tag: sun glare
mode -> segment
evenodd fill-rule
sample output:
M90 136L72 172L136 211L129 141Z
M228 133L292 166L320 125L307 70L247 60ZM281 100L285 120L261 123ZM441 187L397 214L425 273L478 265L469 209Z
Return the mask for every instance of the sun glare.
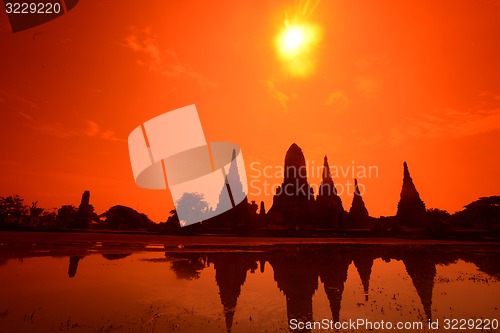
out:
M304 34L303 30L299 27L293 27L285 30L284 32L282 44L283 51L286 53L295 53L304 43Z
M305 24L300 24L290 25L285 20L285 28L278 34L276 41L276 47L278 56L290 73L294 76L304 76L308 74L312 71L314 62L313 59L315 47L319 40L319 31L316 26Z

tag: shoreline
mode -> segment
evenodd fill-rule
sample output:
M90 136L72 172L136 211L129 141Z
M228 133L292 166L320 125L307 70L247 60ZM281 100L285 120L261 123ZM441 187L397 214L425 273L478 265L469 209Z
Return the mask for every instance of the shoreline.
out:
M148 233L119 233L97 232L56 232L0 231L0 251L10 248L52 246L94 246L98 244L102 246L145 247L152 245L158 246L162 245L166 248L172 248L180 246L199 247L204 246L217 247L248 247L282 245L333 245L337 244L378 245L455 245L496 246L500 245L500 241L496 240L447 240L403 238L373 237L367 238L359 237L355 238L343 237L262 237L219 235L197 235L191 236L163 235Z

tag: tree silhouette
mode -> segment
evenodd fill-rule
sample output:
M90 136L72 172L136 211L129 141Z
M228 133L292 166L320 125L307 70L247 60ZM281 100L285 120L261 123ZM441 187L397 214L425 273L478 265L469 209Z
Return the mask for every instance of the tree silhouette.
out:
M38 206L38 201L34 201L36 202L32 202L31 206L29 207L29 211L28 224L33 225L38 225L40 221L40 217L44 211L44 209L39 207Z
M104 224L108 227L113 229L117 229L124 230L133 229L148 228L153 222L144 214L140 213L133 209L129 207L118 205L112 207L107 211L100 215L106 218Z
M58 209L57 220L57 224L61 227L67 227L73 224L76 219L77 213L77 208L71 205L63 205L62 207Z
M179 217L180 222L181 226L187 225L195 223L200 222L207 218L210 211L208 202L205 199L203 193L193 192L185 192L180 199L176 201L176 210Z
M454 214L452 220L454 224L465 227L478 227L491 228L500 224L500 196L492 196L488 197L483 197L465 206L465 209Z
M5 223L15 223L19 224L26 215L27 213L27 208L24 204L24 200L18 195L13 195L15 196L0 197L0 222Z

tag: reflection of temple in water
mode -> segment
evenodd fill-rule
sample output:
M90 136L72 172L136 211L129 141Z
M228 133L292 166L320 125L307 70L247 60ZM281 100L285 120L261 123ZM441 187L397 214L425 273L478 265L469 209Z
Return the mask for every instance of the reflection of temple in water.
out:
M84 258L84 254L79 256L70 256L69 258L68 275L69 278L73 278L76 276L80 260ZM102 257L108 260L116 260L123 259L131 255L133 253L101 253Z
M273 271L275 284L285 297L287 320L295 319L299 321L313 321L313 296L320 286L318 280L322 285L329 304L332 320L336 322L341 319L341 305L349 269L352 265L359 275L364 293L364 301L369 303L370 281L374 261L379 258L387 262L394 260L402 262L418 296L427 320L433 320L432 311L434 282L437 274L436 265L450 265L460 259L475 264L479 270L493 277L500 278L499 253L494 251L485 256L484 251L450 251L447 247L431 246L349 245L334 244L326 245L294 245L270 246L258 251L231 250L206 252L202 251L164 253L169 259L170 268L178 279L192 280L200 278L202 271L213 263L227 333L232 330L234 318L237 310L237 303L249 271L253 274L260 266L260 272L264 274L267 264ZM74 278L83 255L69 256L68 277ZM131 253L100 253L106 260L120 260L128 257Z
M407 273L411 278L423 306L427 319L432 321L432 295L434 284L434 279L436 275L436 264L431 259L431 254L421 251L405 253L402 256L402 260L406 268Z
M70 279L75 277L77 272L78 266L80 260L83 259L83 256L71 256L69 259L68 275Z
M330 304L331 313L333 321L339 321L342 297L344 289L344 285L347 279L349 265L351 261L346 254L345 249L341 247L335 247L324 253L326 260L320 269L319 274L324 285L324 289Z
M365 301L369 301L369 294L368 296L370 279L373 263L376 258L372 256L372 253L365 251L361 248L356 248L356 250L352 249L351 254L352 260L357 270L362 282L365 297Z
M246 280L247 271L249 270L253 273L257 267L256 259L252 259L249 254L235 253L230 252L228 253L217 253L209 258L210 262L214 264L216 282L219 288L219 293L225 317L226 328L227 332L231 331L234 316L237 304L237 300L241 292L241 288Z
M349 245L295 245L271 247L259 252L232 251L224 252L186 252L164 253L175 260L169 262L178 279L198 279L203 269L213 264L227 332L231 331L237 307L237 302L247 277L248 270L253 274L259 266L261 274L265 272L267 263L272 268L276 285L285 297L288 320L313 321L313 297L319 286L317 281L321 281L330 306L332 320L339 321L344 287L347 280L349 267L351 263L359 275L363 289L365 302L369 302L370 280L374 261L380 258L387 262L397 260L403 263L416 291L427 319L432 320L432 296L436 274L436 264L448 265L460 259L474 263L482 271L494 276L498 276L498 255L485 256L481 253L467 252L454 252L444 249L439 249L420 246L411 247L405 246ZM80 257L71 257L69 274L74 276Z
M318 274L316 261L309 251L303 252L297 247L297 252L291 253L273 253L268 260L274 271L274 278L280 291L282 291L286 298L287 313L288 319L296 319L300 321L312 321L312 298L318 286Z

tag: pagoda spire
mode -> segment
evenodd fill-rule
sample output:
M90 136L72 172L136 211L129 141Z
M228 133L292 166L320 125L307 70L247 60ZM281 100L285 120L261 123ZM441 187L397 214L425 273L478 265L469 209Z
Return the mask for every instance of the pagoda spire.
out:
M349 211L349 227L360 227L364 226L369 217L368 211L366 207L360 192L358 184L357 179L354 179L354 193L352 202L351 207Z
M338 195L331 174L327 156L325 154L324 159L324 163L322 177L318 195L316 199L317 215L317 220L320 227L329 229L334 228L343 228L344 210L341 199Z
M426 208L424 203L421 199L410 174L408 166L405 161L403 164L403 183L398 206L398 210L396 215L400 224L410 227L423 227L425 223Z

